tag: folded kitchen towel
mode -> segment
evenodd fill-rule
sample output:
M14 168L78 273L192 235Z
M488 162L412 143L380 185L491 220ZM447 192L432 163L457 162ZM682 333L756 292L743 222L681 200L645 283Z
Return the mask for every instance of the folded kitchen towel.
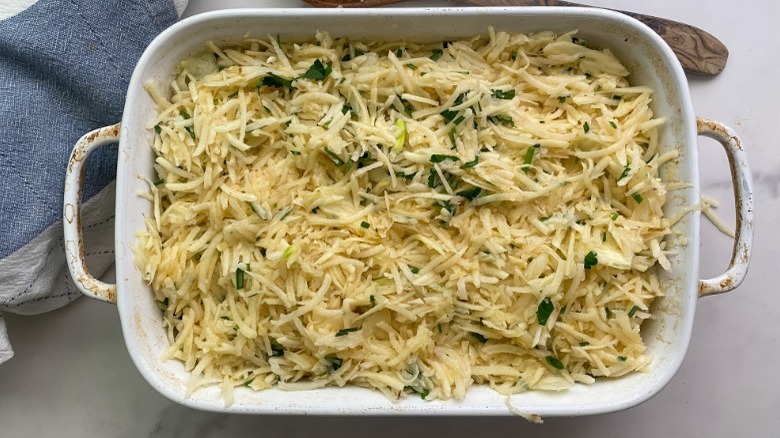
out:
M109 1L79 0L1 0L0 5L0 161L4 168L0 175L0 313L36 314L57 308L74 300L80 294L67 274L62 237L62 202L66 165L71 149L80 136L93 129L118 122L121 118L125 94L132 71L143 50L155 36L178 19L188 0L115 0ZM113 185L116 163L116 148L105 147L90 158L85 179L83 221L88 265L93 275L101 275L113 262ZM0 314L0 364L13 355Z

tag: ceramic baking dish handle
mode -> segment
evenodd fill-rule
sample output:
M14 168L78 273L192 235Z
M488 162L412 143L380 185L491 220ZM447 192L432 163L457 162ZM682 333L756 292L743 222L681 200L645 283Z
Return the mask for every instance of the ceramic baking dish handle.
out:
M66 173L63 212L63 223L66 258L71 277L81 292L90 297L107 302L116 303L116 285L102 282L93 277L88 271L85 262L82 230L81 225L81 199L85 166L88 156L99 147L107 144L114 143L118 140L120 124L117 124L100 128L89 132L79 139L71 154Z
M744 279L747 273L751 255L754 229L753 192L752 179L744 149L740 138L731 128L718 122L698 117L697 122L698 134L718 141L724 148L728 158L733 182L736 212L736 221L735 240L731 260L727 269L723 274L713 278L700 280L699 285L699 297L717 294L730 291L737 287Z

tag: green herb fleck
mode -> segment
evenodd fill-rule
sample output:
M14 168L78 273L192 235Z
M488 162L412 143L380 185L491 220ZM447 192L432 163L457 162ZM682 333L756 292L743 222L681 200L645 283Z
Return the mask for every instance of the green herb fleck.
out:
M584 122L583 127L584 132L587 133L590 131L590 127L588 121Z
M437 49L433 51L429 58L434 61L436 61L443 55L443 51L439 49Z
M293 87L292 82L295 80L282 77L272 73L270 73L266 76L265 76L259 80L257 85L258 89L262 86L277 88L285 88L292 89Z
M622 361L626 361L627 359L627 357L625 356L618 356L618 358L617 356L618 360Z
M325 358L330 364L331 369L334 371L340 369L343 364L343 360L337 356L333 355L334 354L330 354L326 356L325 357Z
M335 335L337 337L345 336L350 333L359 330L359 328L357 327L348 327L350 328L345 328L338 331Z
M161 127L160 125L156 125L155 124L154 129L157 134L160 134L161 132Z
M559 360L553 356L550 355L545 358L548 364L557 369L562 370L564 367L563 363Z
M191 117L188 113L188 112L182 109L179 113L182 118L186 120L191 118Z
M539 325L544 326L547 322L550 316L554 309L554 306L552 302L549 297L545 297L538 306L536 314Z
M628 317L630 318L634 316L639 309L639 307L635 305L635 306L632 307L628 313Z
M584 265L585 269L590 269L594 266L598 264L597 253L594 251L590 251L585 257L584 261Z
M442 327L441 323L438 323L437 325L437 329L440 334L442 333Z
M275 338L271 338L270 341L271 348L272 352L272 356L282 356L284 353L284 348Z
M454 119L458 112L450 109L443 111L440 113L447 123L448 123ZM467 93L465 92L458 95L453 103L453 106L457 106L463 103Z
M618 179L618 181L619 181L628 176L631 170L631 169L628 163L627 163L623 171Z
M409 68L413 70L417 70L418 67L416 65L409 63L408 63L404 65L408 68Z
M360 226L365 229L371 228L370 227L370 223L366 222L367 221L362 221L360 224Z
M243 289L244 285L244 272L241 268L237 268L236 271L236 289Z
M403 50L402 48L398 48L395 53L396 57L399 58L403 56Z
M374 295L370 295L369 299L372 308L376 306L376 299Z
M481 343L486 343L488 339L481 334L475 332L471 332L471 335Z
M581 342L580 341L579 346L583 347L591 345L590 344L590 343L586 341L585 342Z
M433 163L439 163L444 161L447 160L459 161L458 157L453 155L439 154L433 154L430 158L430 162Z
M464 163L463 167L466 168L470 168L474 167L478 164L479 160L479 155L475 155L475 156L474 160L470 161Z
M617 125L614 121L610 121L609 124L613 127L611 128L617 129Z
M420 396L424 401L428 395L430 393L429 389L425 388L421 393L420 391Z
M515 126L514 122L511 116L503 114L497 114L499 115L494 115L489 117L489 119L495 123L499 123L513 127Z
M153 183L155 186L163 184L165 181L162 179L156 179Z
M568 96L559 96L558 99L560 103L564 103L566 100Z
M517 59L517 51L513 50L510 53L510 59L514 61L515 60Z
M611 215L611 219L612 221L616 221L617 220L619 216L617 212L616 212Z
M320 81L324 80L332 71L332 67L330 63L323 64L318 58L307 71L304 75L305 78Z
M640 193L636 193L632 195L632 198L638 203L636 204L640 204L643 202L643 198Z
M329 156L336 166L341 166L345 164L344 160L342 159L336 154L330 150L327 147L323 149L325 153Z
M539 218L539 221L544 222L550 219L550 216L544 216Z
M534 147L529 147L526 151L524 158L524 166L522 169L524 173L527 173L532 163L535 152L536 148L537 150L538 145L534 145Z
M438 178L438 174L435 170L435 169L431 168L429 174L427 182L429 188L435 188L439 183Z
M605 242L606 242L607 235L606 231L604 231L601 233L601 237L602 243Z
M492 97L499 99L510 100L514 98L516 93L514 89L512 89L507 91L497 90L492 90Z
M456 194L465 198L466 198L471 201L472 200L479 196L482 190L482 188L478 187L472 187L472 188L457 192Z
M251 383L256 379L253 377L247 380L243 383L243 386L248 387L250 387Z
M413 274L415 274L419 273L419 268L417 267L411 267L410 270Z

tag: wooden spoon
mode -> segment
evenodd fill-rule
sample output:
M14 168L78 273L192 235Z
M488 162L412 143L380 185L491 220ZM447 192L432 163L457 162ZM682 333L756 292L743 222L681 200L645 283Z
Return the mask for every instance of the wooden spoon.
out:
M659 34L664 41L669 45L679 60L684 70L690 73L706 75L714 75L721 72L725 67L728 57L728 50L722 42L712 35L694 26L671 20L653 16L611 9L632 17L642 22ZM480 6L588 6L565 1L551 0L460 0L460 1ZM389 4L403 2L409 0L304 0L315 7L374 7Z

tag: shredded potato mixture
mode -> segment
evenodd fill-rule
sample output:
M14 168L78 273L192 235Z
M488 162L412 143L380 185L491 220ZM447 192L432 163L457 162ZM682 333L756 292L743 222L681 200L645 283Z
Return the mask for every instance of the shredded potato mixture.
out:
M658 169L677 152L660 153L655 127L664 122L649 109L653 90L627 83L628 70L607 50L592 48L573 33L512 34L490 30L487 36L441 44L346 41L320 32L312 42L293 44L274 38L208 45L209 53L182 62L167 92L150 82L146 88L157 104L153 146L158 180L149 180L153 211L135 245L136 263L162 308L170 345L162 359L180 359L193 374L190 390L218 383L230 404L233 387L299 389L352 385L374 388L392 399L418 392L425 400L463 398L470 384L488 384L505 395L526 390L555 390L647 369L650 362L639 331L654 298L662 294L655 265L669 269L664 239L671 225L661 210L667 196Z

